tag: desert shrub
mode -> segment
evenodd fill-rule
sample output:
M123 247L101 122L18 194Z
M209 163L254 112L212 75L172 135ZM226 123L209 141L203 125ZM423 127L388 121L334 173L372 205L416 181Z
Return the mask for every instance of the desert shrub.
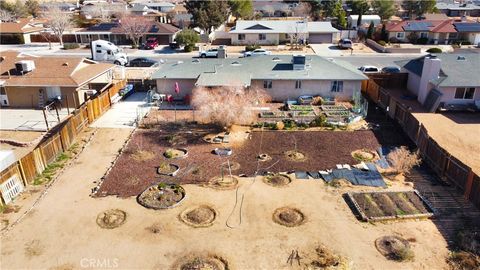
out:
M377 43L380 45L385 47L387 43L383 40L379 40Z
M392 43L398 43L401 41L395 37L393 37L389 39L389 42Z
M245 51L251 51L261 48L261 46L257 44L252 44L254 45L249 45L245 46Z
M419 165L421 161L418 151L414 152L409 151L405 146L400 146L402 147L397 148L391 152L387 155L387 159L392 166L393 169L398 173L404 174L409 172L413 167Z
M63 47L63 49L67 50L80 48L80 45L76 43L65 43Z
M227 128L233 124L251 124L255 117L255 112L253 108L270 100L270 97L265 90L258 88L245 89L241 87L225 87L221 89L197 88L193 90L192 101L193 107L198 111L199 119L205 122L217 124Z
M432 53L442 53L442 49L438 48L430 48L425 52Z
M414 252L408 247L404 247L395 252L394 256L397 261L412 261L414 257Z
M294 120L286 119L288 120L283 120L284 125L284 129L288 130L291 129L295 128L297 126Z
M423 45L428 43L428 38L424 37L420 37L422 38L418 38L416 41L417 44L423 44Z
M325 115L323 114L321 114L313 120L310 124L311 127L322 127L326 125L327 119Z

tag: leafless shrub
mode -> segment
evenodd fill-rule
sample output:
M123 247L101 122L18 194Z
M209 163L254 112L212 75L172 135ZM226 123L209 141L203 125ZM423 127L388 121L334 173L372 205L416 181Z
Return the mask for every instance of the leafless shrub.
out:
M421 162L418 151L414 152L409 151L405 146L400 146L402 147L397 148L387 155L387 159L391 164L393 169L398 173L404 174L409 172L413 167L419 165Z
M228 127L234 124L251 124L255 117L253 107L266 102L271 97L262 89L253 88L251 89L246 89L238 87L225 87L221 88L210 89L206 88L198 88L194 89L192 97L192 104L197 111L199 118L206 122L215 123L225 127Z
M132 46L136 49L139 45L140 38L146 34L152 22L144 17L140 16L123 16L120 21L120 28L126 33L128 37L132 42Z

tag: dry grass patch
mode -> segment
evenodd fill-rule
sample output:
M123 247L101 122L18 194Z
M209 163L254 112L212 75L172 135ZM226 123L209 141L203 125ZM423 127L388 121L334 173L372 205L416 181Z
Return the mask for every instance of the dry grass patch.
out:
M473 254L473 253L462 251L458 252L452 252L447 260L452 270L476 270L480 269L480 257Z
M297 161L298 162L306 160L306 155L296 150L290 150L285 152L285 156L289 159L293 161Z
M221 257L217 255L213 254L205 254L207 255L199 254L190 254L192 255L185 256L180 259L173 265L172 269L175 270L228 270L229 268L228 261Z
M227 190L234 189L238 186L238 180L236 176L218 176L213 178L209 181L207 186L211 188L223 190Z
M376 159L377 157L377 155L375 151L371 151L366 149L359 149L361 150L356 150L352 152L352 157L356 160L360 162L370 162Z
M102 228L107 229L111 229L116 228L124 224L126 220L126 212L123 211L118 209L110 209L100 213L97 217L96 221L98 225Z
M43 255L44 248L42 244L41 244L39 240L33 240L25 244L25 256L31 258L31 257L40 256L42 253Z
M291 179L289 176L281 174L275 174L271 175L268 175L263 177L263 182L271 186L278 187L282 187L286 186L291 183L292 180Z
M153 159L155 157L155 153L150 151L144 150L138 150L134 152L131 155L132 158L137 161L145 161Z
M375 241L375 245L378 251L384 256L389 259L399 261L412 261L414 258L414 252L410 249L410 245L408 241L398 236L385 236L379 238Z
M275 210L273 214L273 221L278 224L288 227L294 227L302 225L305 221L305 216L299 209L288 207L283 207Z
M208 227L212 225L218 214L215 209L209 206L205 205L199 205L201 206L186 209L181 213L179 217L181 221L182 221L188 225L196 228L201 227Z

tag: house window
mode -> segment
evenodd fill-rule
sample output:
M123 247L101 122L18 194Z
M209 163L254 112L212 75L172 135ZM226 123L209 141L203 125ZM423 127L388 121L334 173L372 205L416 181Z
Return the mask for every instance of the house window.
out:
M458 99L473 99L475 91L475 88L471 88L459 87L460 88L456 88L455 97L453 98Z
M259 34L259 40L266 40L266 34Z
M301 80L296 80L295 83L295 89L301 89L302 88L302 84Z
M331 92L343 92L343 81L332 81L331 86Z
M405 33L403 32L397 32L396 34L396 38L399 39L404 39L405 37Z
M428 33L426 32L421 32L420 34L420 38L428 38Z
M264 83L264 88L267 89L271 89L272 87L272 81L270 80L265 80Z
M245 40L245 34L238 34L238 40Z

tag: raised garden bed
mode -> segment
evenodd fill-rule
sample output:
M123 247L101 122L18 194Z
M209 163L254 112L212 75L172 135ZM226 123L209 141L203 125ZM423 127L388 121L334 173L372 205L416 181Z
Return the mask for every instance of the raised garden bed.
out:
M267 175L263 177L263 180L266 184L277 187L282 187L286 186L291 183L292 180L291 180L289 176L281 174L270 174L272 175Z
M179 170L180 169L179 166L175 165L176 164L161 163L159 167L157 169L157 173L161 175L175 176L176 174Z
M178 148L170 148L166 150L163 155L167 158L170 159L178 159L186 157L188 155L188 151L186 149Z
M179 185L175 184L170 184L160 183L160 184L152 186L148 188L137 197L138 203L147 208L156 209L166 209L174 207L178 205L185 197L186 193L183 187Z
M288 106L288 110L291 111L314 111L314 108L310 105L297 105L289 104Z
M124 224L126 220L126 214L124 211L117 209L110 209L103 212L98 215L96 221L98 226L105 229L111 229L116 228Z
M190 226L197 228L204 227L208 227L212 225L218 214L215 209L209 206L203 205L195 207L186 209L181 213L179 217L181 221Z
M434 215L434 210L426 200L415 190L413 191L388 191L366 192L361 192L347 193L347 196L354 206L355 210L359 213L361 220L366 221L376 221L404 219L428 218Z
M259 113L259 117L262 118L282 118L286 117L286 113L282 111L275 111L277 112L269 111L265 111L267 112L263 112Z
M275 210L272 217L274 222L287 227L294 227L302 225L305 221L305 216L299 209L288 207L283 207Z
M343 105L321 105L320 108L324 111L348 111L348 109Z

